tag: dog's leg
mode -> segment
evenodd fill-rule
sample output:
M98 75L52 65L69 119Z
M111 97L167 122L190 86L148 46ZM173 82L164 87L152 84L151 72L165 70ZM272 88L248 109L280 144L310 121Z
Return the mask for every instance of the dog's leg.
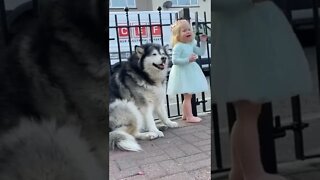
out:
M150 104L140 109L142 116L143 114L144 120L144 121L146 124L147 131L156 133L159 136L157 137L162 137L164 136L163 132L159 131L157 127L156 126L155 121L153 115L153 109L154 109L153 105Z
M135 137L136 138L142 140L152 140L158 138L159 136L157 133L153 132L144 132L140 133L142 132L138 132L134 135Z
M135 109L135 113L133 114L137 117L136 118L137 127L133 133L134 137L141 140L152 140L158 138L159 135L157 133L153 132L141 132L141 131L145 125L144 120L143 122L144 117L142 113L137 109L139 108Z
M165 104L166 103L162 102L157 106L156 105L156 109L155 109L158 116L161 121L166 125L171 128L178 127L178 123L176 122L171 121L168 117L167 114L167 112L165 108Z

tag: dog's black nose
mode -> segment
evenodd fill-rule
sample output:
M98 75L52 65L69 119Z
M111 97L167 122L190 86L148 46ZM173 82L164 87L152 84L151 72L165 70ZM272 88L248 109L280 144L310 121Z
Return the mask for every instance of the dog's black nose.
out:
M161 57L162 62L166 62L167 58L168 57L162 56L164 57Z

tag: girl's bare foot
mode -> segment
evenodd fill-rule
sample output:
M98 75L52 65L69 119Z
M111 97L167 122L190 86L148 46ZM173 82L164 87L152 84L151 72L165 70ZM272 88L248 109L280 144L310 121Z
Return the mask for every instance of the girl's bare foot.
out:
M198 117L193 117L195 116L188 118L186 118L186 122L191 123L197 123L201 121L202 119Z

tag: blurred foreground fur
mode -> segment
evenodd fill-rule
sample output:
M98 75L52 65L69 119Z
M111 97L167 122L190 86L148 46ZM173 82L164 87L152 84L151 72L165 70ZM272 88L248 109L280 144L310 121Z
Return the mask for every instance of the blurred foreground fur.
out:
M0 180L95 180L108 179L106 174L107 160L107 102L108 80L107 39L106 29L107 25L106 13L107 3L102 0L40 0L40 4L44 5L36 24L14 40L5 55L0 62L0 76L1 80L0 93Z

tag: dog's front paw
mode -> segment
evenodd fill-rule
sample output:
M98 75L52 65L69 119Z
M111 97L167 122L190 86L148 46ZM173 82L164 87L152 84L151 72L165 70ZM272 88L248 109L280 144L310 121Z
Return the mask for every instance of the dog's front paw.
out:
M157 134L159 138L160 137L164 137L164 136L163 132L162 132L158 130L154 131L151 131Z
M158 138L159 136L157 133L153 132L146 132L146 134L149 140L152 140Z
M178 127L179 126L177 122L169 121L165 124L169 127L172 128Z
M168 126L162 123L161 124L157 124L157 129L161 130L159 131L164 131L168 129Z

